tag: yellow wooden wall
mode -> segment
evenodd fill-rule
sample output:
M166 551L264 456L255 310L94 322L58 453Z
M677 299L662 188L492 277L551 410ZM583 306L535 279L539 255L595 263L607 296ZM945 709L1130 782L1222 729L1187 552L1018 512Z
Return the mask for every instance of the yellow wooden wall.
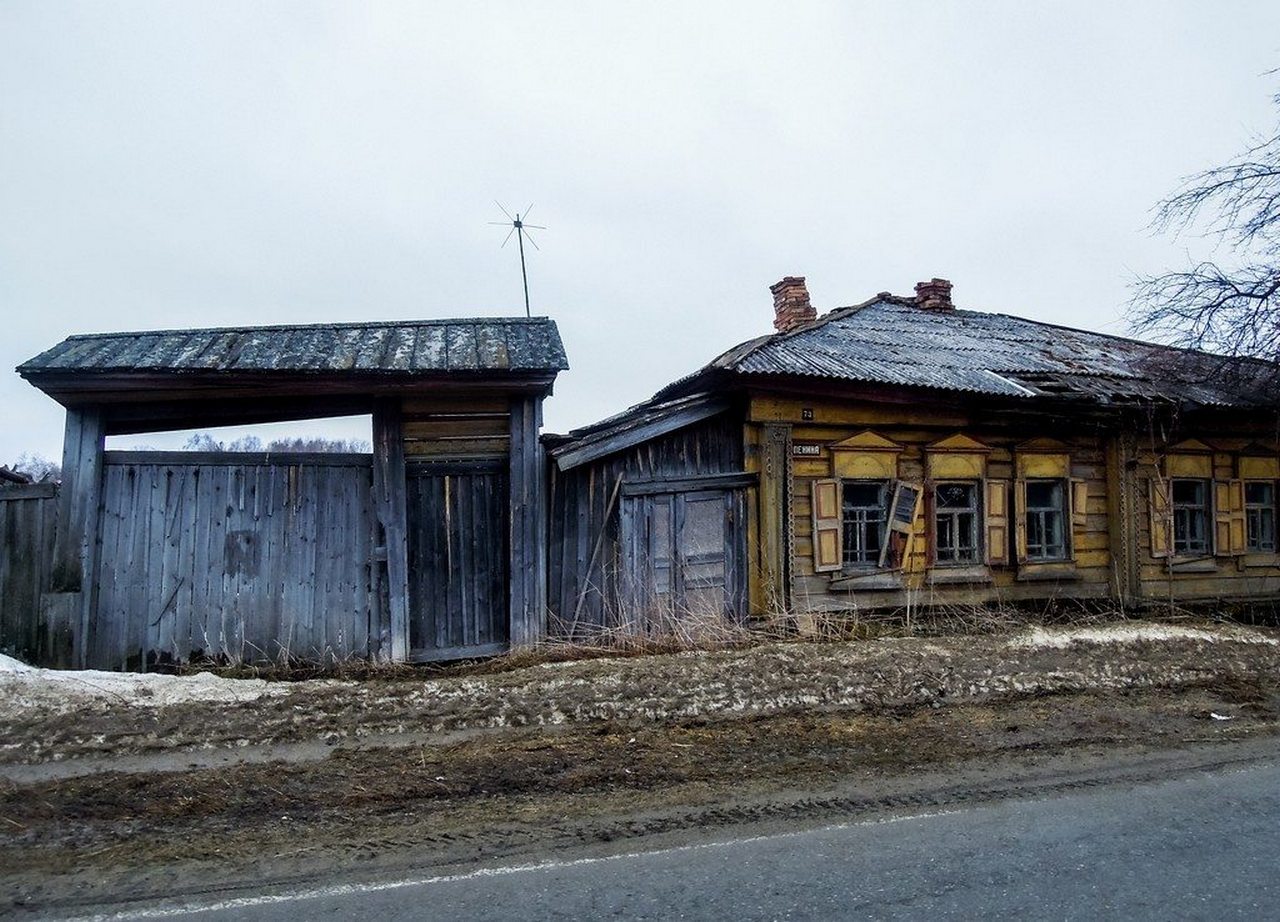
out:
M1098 435L1065 435L1059 431L1012 429L996 419L978 420L957 412L939 412L911 405L856 404L758 396L751 400L745 436L750 461L753 446L760 446L765 424L789 423L793 443L822 444L818 457L788 457L791 514L784 524L791 549L791 608L798 610L834 610L907 604L938 605L1054 597L1097 598L1111 594L1106 440ZM816 480L833 476L832 452L828 446L869 429L903 447L898 459L897 479L925 484L925 447L960 432L988 446L986 478L1010 481L1014 480L1014 447L1037 438L1053 436L1066 443L1071 462L1070 476L1087 482L1087 518L1073 533L1076 561L1071 578L1050 578L1049 568L1041 566L1034 581L1026 578L1035 567L992 566L988 584L941 584L929 570L929 552L924 503L918 508L910 551L900 577L901 588L834 589L832 575L813 570L811 487ZM769 611L771 594L764 573L752 578L752 602L755 611ZM761 530L768 511L762 502L751 528ZM757 465L762 493L770 488L763 470Z
M1231 555L1219 552L1205 559L1178 561L1152 555L1151 516L1148 506L1152 479L1163 476L1169 457L1180 454L1176 446L1161 445L1148 438L1138 440L1135 454L1138 465L1129 485L1137 513L1135 527L1139 546L1138 561L1139 591L1142 599L1151 602L1184 602L1218 600L1237 600L1280 595L1280 557L1274 554ZM1206 433L1198 438L1208 448L1213 480L1226 481L1250 475L1241 466L1241 458L1249 455L1254 442L1238 436L1222 436Z
M777 611L782 605L783 570L788 568L789 605L794 610L842 610L911 604L936 605L1057 598L1109 598L1139 603L1280 598L1280 555L1216 553L1197 560L1171 560L1152 555L1149 481L1190 443L1159 444L1134 432L1070 431L1059 421L1037 426L1013 423L995 413L984 414L913 404L866 403L757 394L750 399L744 434L747 468L760 476L748 527L754 569L750 581L753 612ZM1074 565L1055 575L1055 566L1006 564L991 566L989 583L941 584L941 569L931 571L924 503L917 512L910 555L896 578L865 581L858 589L834 585L842 576L814 572L811 491L814 481L835 476L831 446L868 430L903 447L897 459L897 478L924 485L927 446L959 434L986 445L985 478L1014 481L1017 448L1040 438L1063 442L1070 457L1070 476L1087 484L1086 514L1083 523L1073 527ZM1232 434L1196 433L1215 482L1250 477L1258 462L1240 459L1269 453L1268 465L1278 464L1274 438L1240 435L1239 427ZM796 456L790 448L796 443L821 445L817 457ZM781 458L776 446L779 431L791 435Z

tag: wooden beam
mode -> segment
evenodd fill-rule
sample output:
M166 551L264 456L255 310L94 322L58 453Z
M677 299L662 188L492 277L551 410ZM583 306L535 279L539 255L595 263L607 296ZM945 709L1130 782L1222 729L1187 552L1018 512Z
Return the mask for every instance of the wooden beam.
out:
M57 495L58 488L55 483L44 482L40 483L24 484L5 487L0 487L0 502L8 500L46 499Z
M104 464L112 465L150 464L192 466L223 466L280 465L303 464L314 467L368 467L372 461L372 455L363 453L329 452L207 452L185 451L132 451L104 451Z
M409 594L407 528L407 487L400 405L398 399L380 399L374 403L372 422L373 446L373 484L376 513L381 530L382 544L385 548L388 609L388 622L379 625L380 655L396 662L407 662L409 647Z
M96 578L98 525L105 437L102 412L97 406L67 411L62 466L62 479L58 499L57 525L49 589L61 598L50 602L50 610L60 611L60 629L69 631L70 655L74 663L83 667L89 646L88 637L92 616Z
M759 479L755 473L735 472L659 480L637 481L626 481L622 483L621 491L624 496L631 496L704 490L742 488L756 485Z
M510 641L513 649L532 646L544 638L546 627L546 547L545 468L539 434L541 419L541 399L537 397L513 397L511 407L510 502Z

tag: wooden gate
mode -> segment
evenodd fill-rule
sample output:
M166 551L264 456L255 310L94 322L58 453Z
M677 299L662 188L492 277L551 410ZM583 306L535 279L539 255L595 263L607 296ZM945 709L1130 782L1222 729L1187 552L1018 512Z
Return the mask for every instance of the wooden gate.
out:
M505 461L493 462L442 462L411 465L408 471L409 591L409 626L410 658L419 661L486 656L505 652L509 646L509 578L508 478Z

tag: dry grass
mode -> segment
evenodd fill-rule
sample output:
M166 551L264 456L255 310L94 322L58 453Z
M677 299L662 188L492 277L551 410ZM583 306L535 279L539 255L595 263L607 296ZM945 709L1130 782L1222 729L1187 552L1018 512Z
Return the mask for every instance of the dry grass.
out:
M716 613L647 613L641 618L613 616L611 627L569 631L553 624L552 636L536 646L485 659L416 664L391 663L353 657L339 658L328 652L318 655L295 655L282 648L274 659L238 662L196 661L176 668L180 672L210 671L220 676L290 681L324 678L387 681L420 681L425 678L497 674L544 663L624 658L695 651L733 650L783 642L841 642L887 638L1008 634L1034 626L1094 625L1155 618L1163 622L1275 623L1275 610L1253 606L1198 608L1161 607L1138 612L1104 604L1079 601L1056 601L1036 607L1007 604L930 606L890 610L829 613L781 612L739 623Z

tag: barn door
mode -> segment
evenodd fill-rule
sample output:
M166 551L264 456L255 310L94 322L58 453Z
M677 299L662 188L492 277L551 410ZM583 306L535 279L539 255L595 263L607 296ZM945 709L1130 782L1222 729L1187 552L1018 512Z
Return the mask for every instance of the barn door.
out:
M508 559L508 481L504 464L464 463L428 463L408 470L409 588L410 592L409 635L411 659L432 660L491 655L505 651L509 644Z
M636 628L653 634L740 615L744 602L744 537L742 533L742 496L740 490L707 490L695 492L642 495L625 498L623 512L625 576L629 606L628 621Z

